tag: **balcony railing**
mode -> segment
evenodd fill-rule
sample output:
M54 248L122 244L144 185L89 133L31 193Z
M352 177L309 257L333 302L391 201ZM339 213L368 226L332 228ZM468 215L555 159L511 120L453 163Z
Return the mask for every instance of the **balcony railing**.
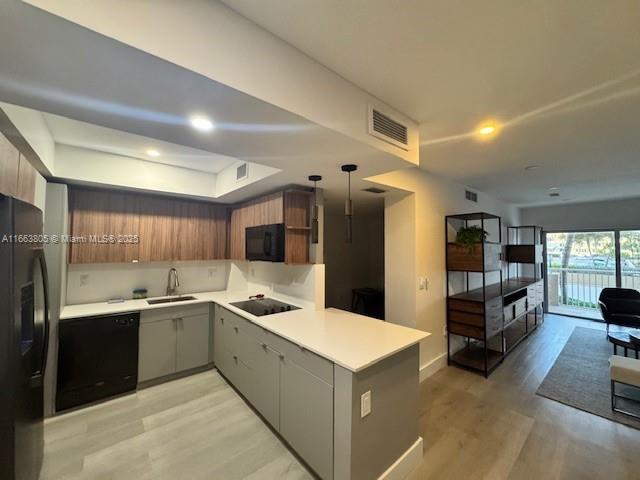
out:
M601 319L598 303L599 295L603 288L616 287L616 274L615 269L590 269L570 267L565 268L557 267L548 267L548 307L550 312L578 315ZM640 269L624 269L621 278L621 287L640 290Z

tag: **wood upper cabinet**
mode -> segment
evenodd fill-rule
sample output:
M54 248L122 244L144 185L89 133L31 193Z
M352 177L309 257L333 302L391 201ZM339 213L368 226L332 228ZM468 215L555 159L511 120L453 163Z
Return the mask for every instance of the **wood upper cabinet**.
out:
M20 157L19 151L15 148L3 134L0 134L0 193L9 196L15 196L17 192Z
M223 206L204 203L149 196L142 196L140 202L140 261L203 260L226 259L227 232L227 208Z
M283 192L277 192L272 194L264 196L248 201L236 206L231 212L230 225L230 258L237 260L246 260L245 245L245 229L248 227L281 223L284 223L284 207L283 200L284 196Z
M310 192L294 190L279 192L257 198L234 207L231 213L229 251L231 259L240 260L246 260L245 243L245 231L246 227L283 223L285 224L285 263L309 263L310 222L311 210L311 196Z
M284 197L285 246L285 262L291 264L302 264L309 263L310 230L311 220L311 201L312 197L309 192L292 190L285 192Z
M17 186L16 197L29 203L33 204L35 200L35 188L37 173L36 169L31 164L22 154L20 154Z
M70 192L69 204L70 214L70 232L72 236L86 239L85 243L70 243L69 262L75 263L133 262L139 259L139 244L132 242L128 236L139 234L139 199L137 195L113 191L106 191L72 188Z
M92 236L113 238L127 242L131 235L138 235L138 243L73 243L70 249L69 263L101 263L110 262L202 260L225 259L227 250L227 208L223 206L147 195L143 195L114 191L72 188L70 192L70 213L71 235L84 237L88 239Z

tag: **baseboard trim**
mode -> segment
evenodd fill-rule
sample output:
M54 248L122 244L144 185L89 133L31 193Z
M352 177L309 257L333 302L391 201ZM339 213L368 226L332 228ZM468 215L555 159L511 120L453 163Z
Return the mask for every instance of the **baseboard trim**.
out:
M415 443L400 457L381 475L378 478L378 480L401 480L407 477L412 470L419 465L422 460L423 454L423 438L419 436Z
M422 382L442 368L446 367L447 354L443 353L426 364L420 367L419 376L419 381Z

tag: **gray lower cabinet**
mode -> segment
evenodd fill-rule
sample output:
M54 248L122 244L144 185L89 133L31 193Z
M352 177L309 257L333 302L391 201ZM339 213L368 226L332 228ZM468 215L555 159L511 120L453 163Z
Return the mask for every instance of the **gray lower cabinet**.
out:
M279 410L280 400L280 354L271 348L265 343L259 342L249 337L242 347L240 355L241 368L245 369L249 378L245 382L245 397L277 431L280 426L280 414Z
M175 346L176 338L176 324L174 319L166 319L153 322L145 323L140 323L139 344L139 364L138 381L141 382L175 373L176 355L176 350Z
M216 366L247 400L310 466L323 479L333 479L333 384L333 364L327 360L303 349L259 327L245 319L217 305L214 326L214 359Z
M208 314L182 317L177 320L176 371L178 372L198 367L208 363L209 353L209 342L210 320Z
M141 312L139 343L138 382L143 382L209 364L210 324L208 305L195 305L181 308L168 308Z
M280 362L280 433L294 449L313 469L323 479L333 478L333 387L285 357Z

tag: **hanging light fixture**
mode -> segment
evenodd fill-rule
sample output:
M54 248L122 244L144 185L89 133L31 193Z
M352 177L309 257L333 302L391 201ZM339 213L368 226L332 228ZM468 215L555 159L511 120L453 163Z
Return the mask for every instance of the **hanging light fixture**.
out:
M322 180L322 176L318 175L309 175L308 180L314 183L314 188L313 192L314 196L314 201L312 214L311 229L311 242L316 245L319 241L318 224L318 214L317 191L317 182Z
M357 165L351 164L342 165L341 170L348 173L348 197L345 203L345 215L346 237L346 243L352 243L352 226L353 206L351 198L351 172L357 171Z

